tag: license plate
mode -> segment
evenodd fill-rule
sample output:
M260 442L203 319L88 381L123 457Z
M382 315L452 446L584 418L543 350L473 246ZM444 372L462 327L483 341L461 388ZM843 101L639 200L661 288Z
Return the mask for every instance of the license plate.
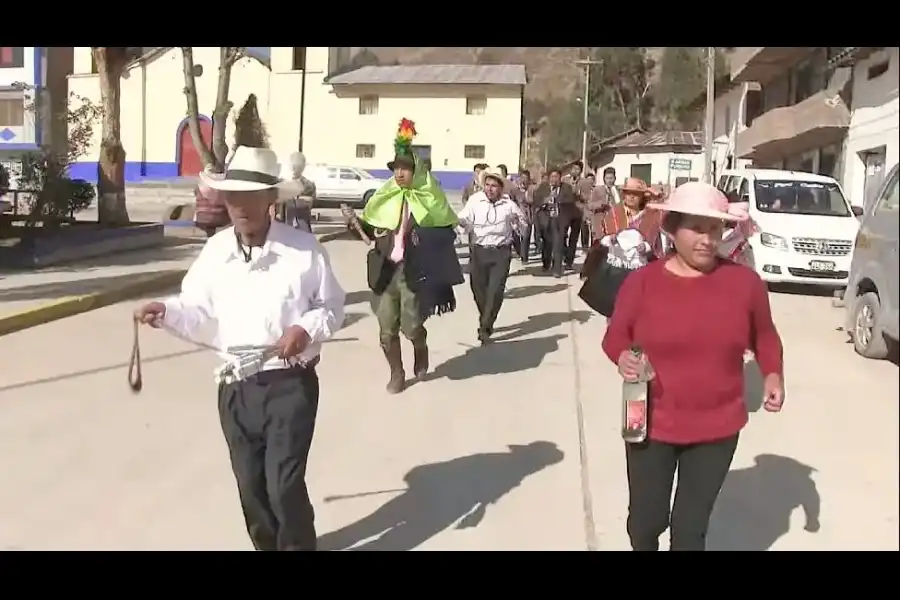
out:
M836 266L835 262L827 261L810 261L810 269L813 271L818 271L827 272L834 271Z

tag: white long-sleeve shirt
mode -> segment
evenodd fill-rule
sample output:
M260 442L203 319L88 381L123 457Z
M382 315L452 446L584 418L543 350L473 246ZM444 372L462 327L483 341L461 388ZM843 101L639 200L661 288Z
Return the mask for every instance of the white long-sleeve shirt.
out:
M251 262L246 262L232 227L224 230L209 239L183 280L181 294L165 300L166 310L163 326L184 337L199 341L202 333L212 333L214 346L228 359L228 347L247 345L274 345L288 326L299 325L310 335L311 343L297 359L301 361L311 360L320 353L322 343L334 335L343 323L345 294L333 273L327 252L314 235L274 221L262 248L251 248ZM265 369L284 368L283 360L275 358L266 363Z
M477 245L492 247L513 244L513 234L517 231L521 233L527 222L525 215L516 203L505 194L492 203L483 192L477 192L471 196L457 216L471 225Z

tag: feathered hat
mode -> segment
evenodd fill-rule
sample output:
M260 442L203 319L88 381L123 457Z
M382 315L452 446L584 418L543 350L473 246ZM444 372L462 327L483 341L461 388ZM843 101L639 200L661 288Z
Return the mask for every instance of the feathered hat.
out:
M388 169L392 171L397 167L407 167L415 171L416 162L412 147L412 142L417 134L415 127L415 123L409 119L403 118L400 122L394 141L395 156L393 160L387 164Z

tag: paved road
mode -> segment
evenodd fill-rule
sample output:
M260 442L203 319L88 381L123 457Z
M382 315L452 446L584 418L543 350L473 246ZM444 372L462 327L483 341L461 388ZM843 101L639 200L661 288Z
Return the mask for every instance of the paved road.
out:
M429 324L435 373L397 397L382 392L386 377L364 286L363 247L348 240L328 245L348 295L348 326L326 347L320 370L323 392L309 479L323 548L455 550L583 549L624 550L626 502L622 445L618 438L618 383L612 366L598 352L604 321L590 316L575 295L575 283L516 273L500 319L496 345L475 348L475 311L466 287L459 287L459 311ZM215 358L161 332L144 335L145 385L142 395L132 396L125 386L125 365L130 343L130 305L117 305L8 336L0 344L0 451L4 457L0 490L0 548L45 549L249 549L218 423L211 375ZM775 315L786 339L788 403L782 415L754 412L712 524L710 546L720 549L898 550L898 367L857 358L836 329L839 319L828 298L773 294ZM821 504L821 531L804 532L803 507Z

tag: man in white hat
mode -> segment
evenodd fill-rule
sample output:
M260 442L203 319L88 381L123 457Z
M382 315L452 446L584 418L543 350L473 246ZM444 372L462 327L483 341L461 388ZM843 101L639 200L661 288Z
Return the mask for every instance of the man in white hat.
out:
M479 313L478 340L487 345L493 332L493 327L502 305L516 234L522 236L528 221L521 209L505 192L507 181L501 173L488 168L484 171L483 190L472 195L458 216L460 226L470 233L472 242L469 265L470 269L470 284Z
M323 342L332 337L342 324L345 294L332 271L328 254L312 234L271 220L268 209L277 201L280 167L272 150L239 146L222 177L200 174L204 184L222 194L233 225L210 238L183 280L181 293L164 301L153 301L136 310L135 319L155 327L163 327L189 339L197 339L201 326L214 326L217 345L224 352L238 346L274 347L275 355L257 375L219 386L218 407L249 535L257 550L316 550L316 535L313 512L304 477L317 414L319 384L315 369Z

